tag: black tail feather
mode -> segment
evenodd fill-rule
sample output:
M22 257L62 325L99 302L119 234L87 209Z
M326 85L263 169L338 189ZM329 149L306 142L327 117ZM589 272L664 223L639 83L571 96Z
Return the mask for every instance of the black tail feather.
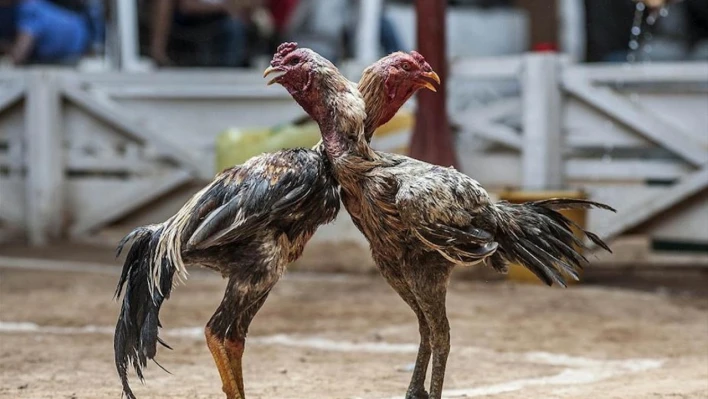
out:
M564 275L579 280L579 272L588 261L581 251L587 248L582 239L575 236L571 228L577 228L593 243L609 252L613 251L594 233L584 230L574 222L561 214L558 210L595 208L616 211L607 205L587 200L571 199L550 199L519 204L514 204L504 201L495 204L497 225L495 240L500 244L500 248L488 261L493 268L500 271L506 271L508 263L517 263L523 265L547 285L555 284L566 287Z
M171 349L158 335L158 329L162 327L159 318L160 308L164 300L168 299L173 286L172 282L175 269L173 264L167 259L162 260L159 288L151 289L149 280L153 267L155 253L163 230L161 226L139 227L129 234L119 243L116 257L120 254L123 248L129 241L134 240L127 255L115 294L116 298L120 297L122 291L125 291L121 310L114 335L115 364L122 383L124 393L128 399L136 399L128 383L128 368L132 364L139 379L143 381L143 369L147 364L148 359L153 360L157 352L157 343Z

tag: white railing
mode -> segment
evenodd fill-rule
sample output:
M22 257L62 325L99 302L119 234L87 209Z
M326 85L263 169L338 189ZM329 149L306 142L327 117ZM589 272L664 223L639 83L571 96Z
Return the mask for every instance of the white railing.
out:
M608 238L634 228L655 236L708 241L707 233L696 220L708 219L708 113L708 63L577 66L564 57L548 54L529 55L488 59L459 59L451 62L451 119L461 129L457 142L463 170L491 189L510 187L533 189L583 188L594 198L611 203L621 211L616 216L590 213L590 226ZM170 213L160 209L166 194L191 181L200 182L214 175L214 138L226 128L268 126L292 120L303 113L282 88L266 87L256 72L182 71L136 74L113 73L79 74L70 70L32 69L0 72L0 227L26 235L37 245L63 235L78 237L89 235L149 204L157 216ZM475 90L484 92L485 101L469 101L476 96Z

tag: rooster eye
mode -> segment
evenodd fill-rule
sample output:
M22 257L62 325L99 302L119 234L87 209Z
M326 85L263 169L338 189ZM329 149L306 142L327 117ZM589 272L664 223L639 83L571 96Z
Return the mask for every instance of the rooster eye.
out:
M406 71L410 70L410 64L408 63L402 63L402 66L401 64L402 69Z
M291 58L291 59L289 63L291 65L297 65L295 64L299 63L300 59L298 57L295 57Z

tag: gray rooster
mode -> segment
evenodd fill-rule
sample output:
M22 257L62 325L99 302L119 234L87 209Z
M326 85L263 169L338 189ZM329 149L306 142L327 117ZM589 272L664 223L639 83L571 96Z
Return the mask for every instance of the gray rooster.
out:
M552 199L521 204L502 202L493 203L478 182L452 168L436 166L400 155L378 152L371 149L363 130L333 128L338 119L331 117L330 128L321 130L325 150L331 162L334 175L341 186L342 201L354 222L370 242L373 257L382 275L412 309L418 318L421 340L412 378L407 394L408 399L434 398L440 399L449 349L449 326L446 314L445 298L450 275L455 265L468 266L485 261L500 272L506 271L508 263L515 262L526 267L547 284L566 285L564 274L577 280L578 271L587 260L576 248L584 248L584 242L572 233L573 223L557 211L565 209L596 208L615 211L611 207L596 202L573 199ZM297 88L288 91L307 110L317 110L343 114L350 112L353 94L342 95L337 88L347 87L348 81L339 73L311 74L306 84L328 94L319 104L301 100ZM368 109L397 96L401 88L388 83L391 76L402 71L394 68L374 69L369 67L361 81L384 90L369 90L360 83ZM311 65L322 65L326 63L317 56L311 63L296 65L301 73L307 73ZM582 231L594 243L609 251L609 247L592 232ZM425 388L426 372L432 354L432 373L429 395ZM376 125L379 113L368 111L371 124ZM288 74L299 73L291 67Z

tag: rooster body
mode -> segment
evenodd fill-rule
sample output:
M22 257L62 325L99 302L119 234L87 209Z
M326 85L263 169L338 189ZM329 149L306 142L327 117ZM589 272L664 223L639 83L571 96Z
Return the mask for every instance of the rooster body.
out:
M458 265L472 265L486 260L496 270L505 271L508 263L516 262L526 267L546 283L564 286L566 275L577 278L579 269L587 261L577 248L584 248L583 242L572 233L573 222L563 216L557 210L579 208L598 208L612 210L609 206L591 201L568 199L556 199L518 204L503 202L493 203L479 183L454 169L429 164L405 156L374 151L369 145L365 131L321 130L324 148L332 164L332 172L340 185L342 200L353 221L370 243L372 255L381 273L417 316L421 341L406 399L440 399L450 344L450 332L445 303L447 288L452 270ZM377 124L377 117L385 119L389 113L381 112L382 104L408 91L392 81L392 77L410 70L410 64L366 69L359 86L365 99L368 124ZM321 78L330 86L342 86L347 79L336 73ZM593 233L582 230L591 241L609 251L608 247ZM341 98L335 97L322 99L330 107L342 106ZM432 357L432 370L429 394L425 387L426 373ZM364 91L361 82L367 82L383 89ZM312 85L326 84L315 80Z
M119 246L119 251L128 241L133 241L125 262L116 295L125 287L125 295L114 338L116 364L127 398L134 398L127 379L128 366L132 363L140 379L148 359L154 359L158 343L164 344L158 336L160 305L171 293L175 273L185 279L187 266L203 266L221 273L228 281L223 300L206 327L207 342L224 381L224 389L229 399L243 397L240 358L250 322L265 301L270 291L285 271L287 265L300 256L307 242L319 226L334 221L340 206L338 186L329 173L329 163L319 147L314 150L302 149L285 150L252 158L247 163L223 171L206 187L194 195L177 214L162 224L140 227L125 237ZM228 386L232 380L236 386Z

